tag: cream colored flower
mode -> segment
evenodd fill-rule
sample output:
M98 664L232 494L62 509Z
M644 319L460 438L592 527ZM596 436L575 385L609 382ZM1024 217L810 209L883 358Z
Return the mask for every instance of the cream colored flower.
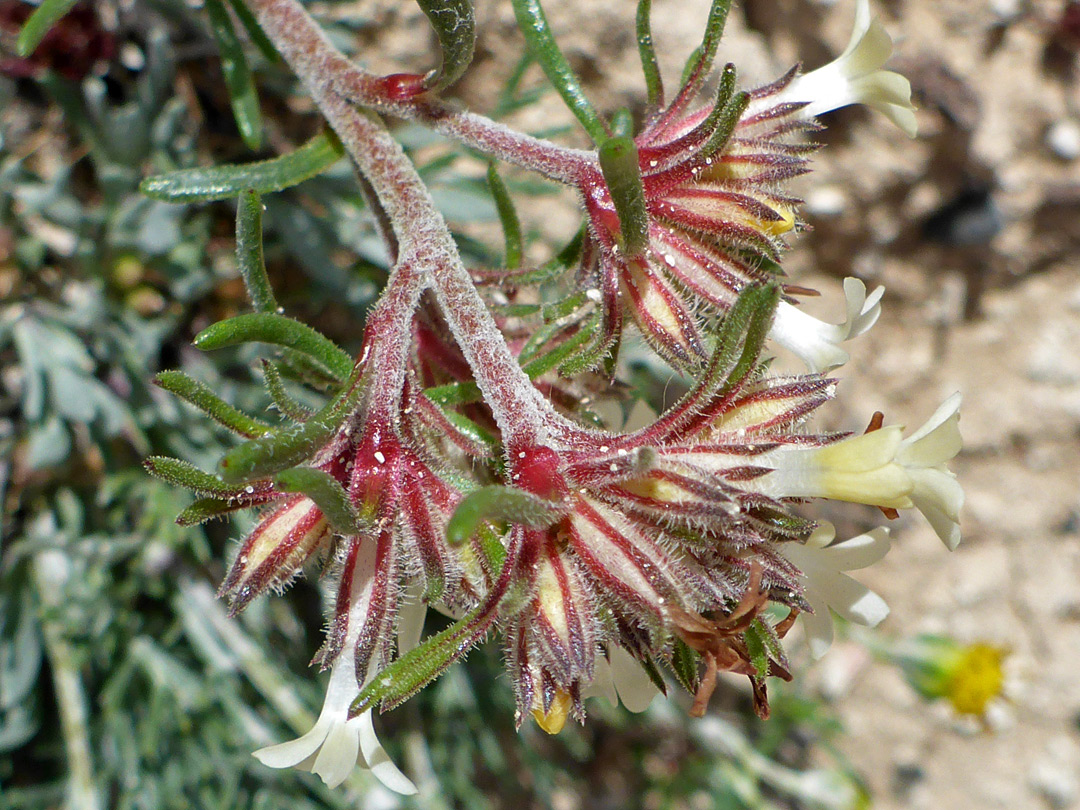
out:
M315 726L300 738L256 751L254 755L263 764L273 768L295 767L317 773L330 788L339 786L358 765L369 770L388 788L404 795L416 794L416 787L390 760L376 737L370 708L354 718L348 718L349 708L359 691L350 656L342 656L333 667L323 707Z
M814 613L799 616L814 659L822 657L834 640L832 612L853 623L874 627L888 615L889 609L882 598L843 572L868 567L885 557L890 545L888 528L880 528L835 544L835 527L826 521L802 544L791 542L777 547L802 573L804 595Z
M821 497L896 509L915 508L922 512L946 546L952 551L960 543L959 512L964 500L963 492L953 473L944 466L960 451L962 442L958 428L960 397L958 393L948 398L922 427L906 439L902 438L902 427L893 425L824 446L812 447L784 445L758 456L762 466L771 467L772 472L756 480L753 486L774 497Z
M659 692L638 661L619 645L609 645L608 656L598 655L595 664L594 680L585 691L584 697L604 697L615 707L621 702L630 712L639 713L645 711Z
M875 324L881 313L881 299L885 289L879 286L868 296L863 282L851 276L844 281L847 318L840 324L826 323L806 313L798 307L783 301L779 303L770 333L771 338L795 354L814 372L826 372L846 363L850 355L838 345L863 334Z
M864 104L884 114L911 138L917 134L917 124L911 100L911 83L899 73L882 69L892 53L892 40L878 20L871 17L869 0L857 0L854 28L847 48L836 60L820 68L797 77L779 95L768 98L769 105L786 102L807 102L800 114L809 118L852 104Z

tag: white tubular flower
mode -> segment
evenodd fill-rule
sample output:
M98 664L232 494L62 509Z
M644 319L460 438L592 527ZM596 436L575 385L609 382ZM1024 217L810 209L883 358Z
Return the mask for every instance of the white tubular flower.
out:
M846 320L839 324L826 323L806 313L797 307L786 302L779 303L770 333L771 338L795 354L814 372L827 372L844 364L850 357L838 344L864 334L875 324L881 313L881 300L885 289L879 286L868 296L863 282L851 276L843 281L846 301Z
M945 464L959 452L962 442L958 427L961 394L957 393L948 398L922 427L906 439L902 439L902 427L893 425L820 447L782 446L760 455L761 465L773 468L772 472L756 480L760 490L775 497L820 497L898 509L914 507L924 514L940 538L951 551L960 543L959 514L964 498L961 487Z
M348 711L361 690L357 680L357 644L368 610L372 606L376 572L376 542L369 542L359 545L351 579L350 604L347 629L341 651L333 663L324 704L314 727L298 739L257 750L253 755L265 765L274 768L295 767L317 773L330 788L341 785L357 765L370 771L389 789L405 795L417 793L416 787L391 761L376 737L370 708L350 720ZM406 611L403 622L401 646L410 644L419 609ZM372 678L378 657L374 655L366 677Z
M834 633L831 611L856 624L874 627L888 615L889 608L881 597L842 572L868 567L884 557L890 546L888 529L882 527L839 543L830 545L835 538L835 527L826 521L814 531L804 544L786 542L777 548L803 573L804 595L814 613L800 616L812 655L816 659L821 658L831 645Z
M609 656L598 655L595 663L594 680L585 691L584 697L604 697L615 707L621 702L630 712L639 713L645 711L659 692L640 664L623 647L611 644L608 648Z
M359 693L351 657L342 655L332 668L330 681L322 710L314 727L298 739L258 750L253 754L263 764L273 768L295 767L313 772L320 776L329 788L341 785L357 765L370 770L387 788L405 795L416 794L416 787L390 760L376 737L370 709L349 720L348 716L350 705Z
M869 0L857 0L854 28L847 48L836 60L816 70L798 77L770 102L809 102L802 112L805 117L812 117L853 104L861 103L881 112L910 137L917 136L917 124L911 100L911 83L898 73L881 69L892 54L892 40L877 19L871 17Z

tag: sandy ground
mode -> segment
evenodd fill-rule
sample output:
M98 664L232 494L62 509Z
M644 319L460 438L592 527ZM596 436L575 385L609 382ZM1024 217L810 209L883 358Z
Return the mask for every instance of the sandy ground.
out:
M786 265L798 281L821 288L820 313L839 317L839 279L851 273L888 288L881 322L854 346L839 398L827 414L833 428L860 429L876 409L891 421L917 426L954 390L964 392L961 426L966 446L954 465L967 493L963 545L950 555L917 516L894 525L895 546L887 559L860 577L884 596L893 610L882 631L901 638L920 632L945 632L965 641L988 640L1011 648L1011 702L991 713L989 730L971 726L919 700L893 669L871 662L862 647L840 645L808 676L834 699L849 731L844 751L872 786L875 808L1080 808L1080 388L1080 33L1072 41L1059 27L1066 1L894 0L874 5L896 42L895 66L911 78L919 111L920 137L910 142L883 118L860 109L830 114L814 173L799 186L813 231L795 240ZM768 81L799 59L813 69L844 49L850 29L855 0L746 0L733 16L718 59L737 63L747 84ZM545 6L560 41L600 107L641 106L643 94L633 35L634 3L549 2ZM491 83L502 79L521 53L508 3L480 0L478 60L459 90L467 104L489 109ZM667 77L676 76L702 29L706 0L655 0L654 29ZM384 56L399 66L425 50L415 36L395 40ZM563 234L575 225L572 209L562 219L548 208L542 226ZM522 123L538 126L569 118L554 103ZM844 530L863 530L874 515L857 510ZM376 15L402 16L400 3L377 3ZM399 17L394 28L422 31Z

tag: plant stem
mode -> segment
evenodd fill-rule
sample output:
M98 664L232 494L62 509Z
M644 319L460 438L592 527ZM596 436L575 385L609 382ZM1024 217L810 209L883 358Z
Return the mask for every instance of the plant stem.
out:
M316 103L368 181L382 205L398 243L398 262L368 325L369 367L374 380L369 409L384 416L399 400L405 374L411 318L423 290L431 288L507 443L534 443L565 424L530 381L510 351L465 268L445 222L407 156L380 122L357 111L339 91L341 73L355 70L327 41L316 25L294 0L254 0L252 4L262 28L307 88Z
M483 116L455 109L441 100L423 96L400 99L394 97L392 83L357 67L329 41L318 25L296 0L250 0L249 4L255 12L261 26L299 76L321 77L350 102L370 108L384 114L420 123L484 153L566 184L577 185L582 173L596 164L595 153L571 149L518 132Z

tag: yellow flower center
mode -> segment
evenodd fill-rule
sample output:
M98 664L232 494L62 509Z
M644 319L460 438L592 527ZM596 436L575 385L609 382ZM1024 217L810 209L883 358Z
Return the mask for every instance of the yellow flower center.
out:
M572 702L571 696L563 690L558 690L546 714L541 708L534 708L532 712L534 719L540 728L551 735L558 734L564 727Z
M991 701L1002 694L1004 681L1003 662L1006 655L1005 650L986 644L973 644L965 650L953 670L947 683L945 696L959 714L982 715Z

